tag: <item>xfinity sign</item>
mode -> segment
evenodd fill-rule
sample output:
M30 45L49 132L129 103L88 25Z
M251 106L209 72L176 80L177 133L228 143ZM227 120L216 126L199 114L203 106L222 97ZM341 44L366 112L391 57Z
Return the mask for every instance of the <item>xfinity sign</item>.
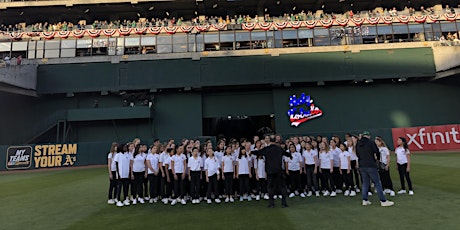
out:
M399 137L404 137L408 140L409 149L413 151L421 151L444 150L455 150L460 149L460 129L459 125L446 125L442 126L426 126L422 127L400 128L396 128L392 129L394 144Z

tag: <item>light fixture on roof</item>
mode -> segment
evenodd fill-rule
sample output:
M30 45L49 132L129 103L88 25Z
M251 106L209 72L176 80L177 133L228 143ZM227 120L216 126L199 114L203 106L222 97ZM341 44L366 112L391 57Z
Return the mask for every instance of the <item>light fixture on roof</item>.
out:
M267 12L269 10L266 8L265 7L264 12Z
M24 13L22 10L20 13L21 17Z
M407 80L407 78L406 77L402 77L398 79L398 82L406 82Z
M293 9L294 12L296 10L296 6L294 6Z
M214 9L218 7L218 4L215 4L212 6Z
M373 81L373 79L367 79L366 78L365 83L372 83Z
M88 7L84 12L84 13L88 13L90 10Z
M140 13L137 13L137 16L140 17L141 17Z
M170 15L168 11L166 11L166 15L169 16Z
M276 4L279 5L280 5L280 1L277 1Z
M194 15L198 15L198 12L197 11L193 12L196 14Z
M155 7L154 6L150 6L148 9L149 11L154 10Z

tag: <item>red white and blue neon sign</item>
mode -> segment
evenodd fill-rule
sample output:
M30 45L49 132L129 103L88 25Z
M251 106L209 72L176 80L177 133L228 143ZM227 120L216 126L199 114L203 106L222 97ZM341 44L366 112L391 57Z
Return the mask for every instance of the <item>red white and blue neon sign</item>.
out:
M291 125L297 127L301 124L312 119L322 116L323 111L314 105L313 100L309 95L302 93L299 98L295 94L290 97L289 104L290 108L287 113L290 119Z

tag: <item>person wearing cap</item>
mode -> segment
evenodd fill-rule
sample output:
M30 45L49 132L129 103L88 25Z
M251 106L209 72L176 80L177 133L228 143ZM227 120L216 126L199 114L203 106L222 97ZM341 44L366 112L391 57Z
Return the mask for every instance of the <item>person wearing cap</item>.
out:
M371 179L374 184L382 206L393 206L394 202L387 200L384 195L381 182L379 176L378 172L377 161L379 154L379 150L374 141L370 140L371 133L367 131L363 131L361 137L356 146L356 152L359 158L359 167L362 178L363 183L362 190L362 205L364 206L371 205L371 203L368 199L369 185Z
M265 157L265 168L267 173L267 177L269 198L269 208L274 208L274 195L275 191L281 191L282 197L281 203L283 208L288 207L286 200L287 194L287 188L285 183L284 172L282 168L283 160L283 156L291 157L291 154L282 149L280 146L275 143L275 138L270 138L270 144L266 147L259 150L252 151L251 154Z

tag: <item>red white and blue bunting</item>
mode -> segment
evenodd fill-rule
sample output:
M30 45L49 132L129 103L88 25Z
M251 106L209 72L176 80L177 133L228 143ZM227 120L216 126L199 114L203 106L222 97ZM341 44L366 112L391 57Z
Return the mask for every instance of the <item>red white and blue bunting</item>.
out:
M365 22L365 18L353 17L351 20L356 26L360 26Z
M347 18L343 19L335 19L335 21L336 21L338 25L343 26L347 26L349 21L349 19L345 19Z
M419 15L410 16L380 17L362 18L356 17L349 19L329 19L302 21L280 22L270 22L246 23L242 24L242 29L249 31L256 30L269 30L273 29L282 30L286 28L292 28L296 29L304 27L311 29L320 26L328 28L334 25L343 26L360 26L364 24L373 25L382 23L386 24L399 23L430 23L440 21L445 21L454 22L460 20L460 14L449 14ZM93 30L58 31L42 32L0 32L4 37L15 40L19 40L25 37L41 37L47 39L52 39L56 37L65 39L69 37L80 38L85 36L96 37L103 35L108 37L115 36L128 36L131 34L145 34L147 33L156 35L162 33L174 34L178 32L189 33L193 31L201 32L210 31L218 31L227 30L227 24L221 23L222 24L189 26L181 26L129 28Z

